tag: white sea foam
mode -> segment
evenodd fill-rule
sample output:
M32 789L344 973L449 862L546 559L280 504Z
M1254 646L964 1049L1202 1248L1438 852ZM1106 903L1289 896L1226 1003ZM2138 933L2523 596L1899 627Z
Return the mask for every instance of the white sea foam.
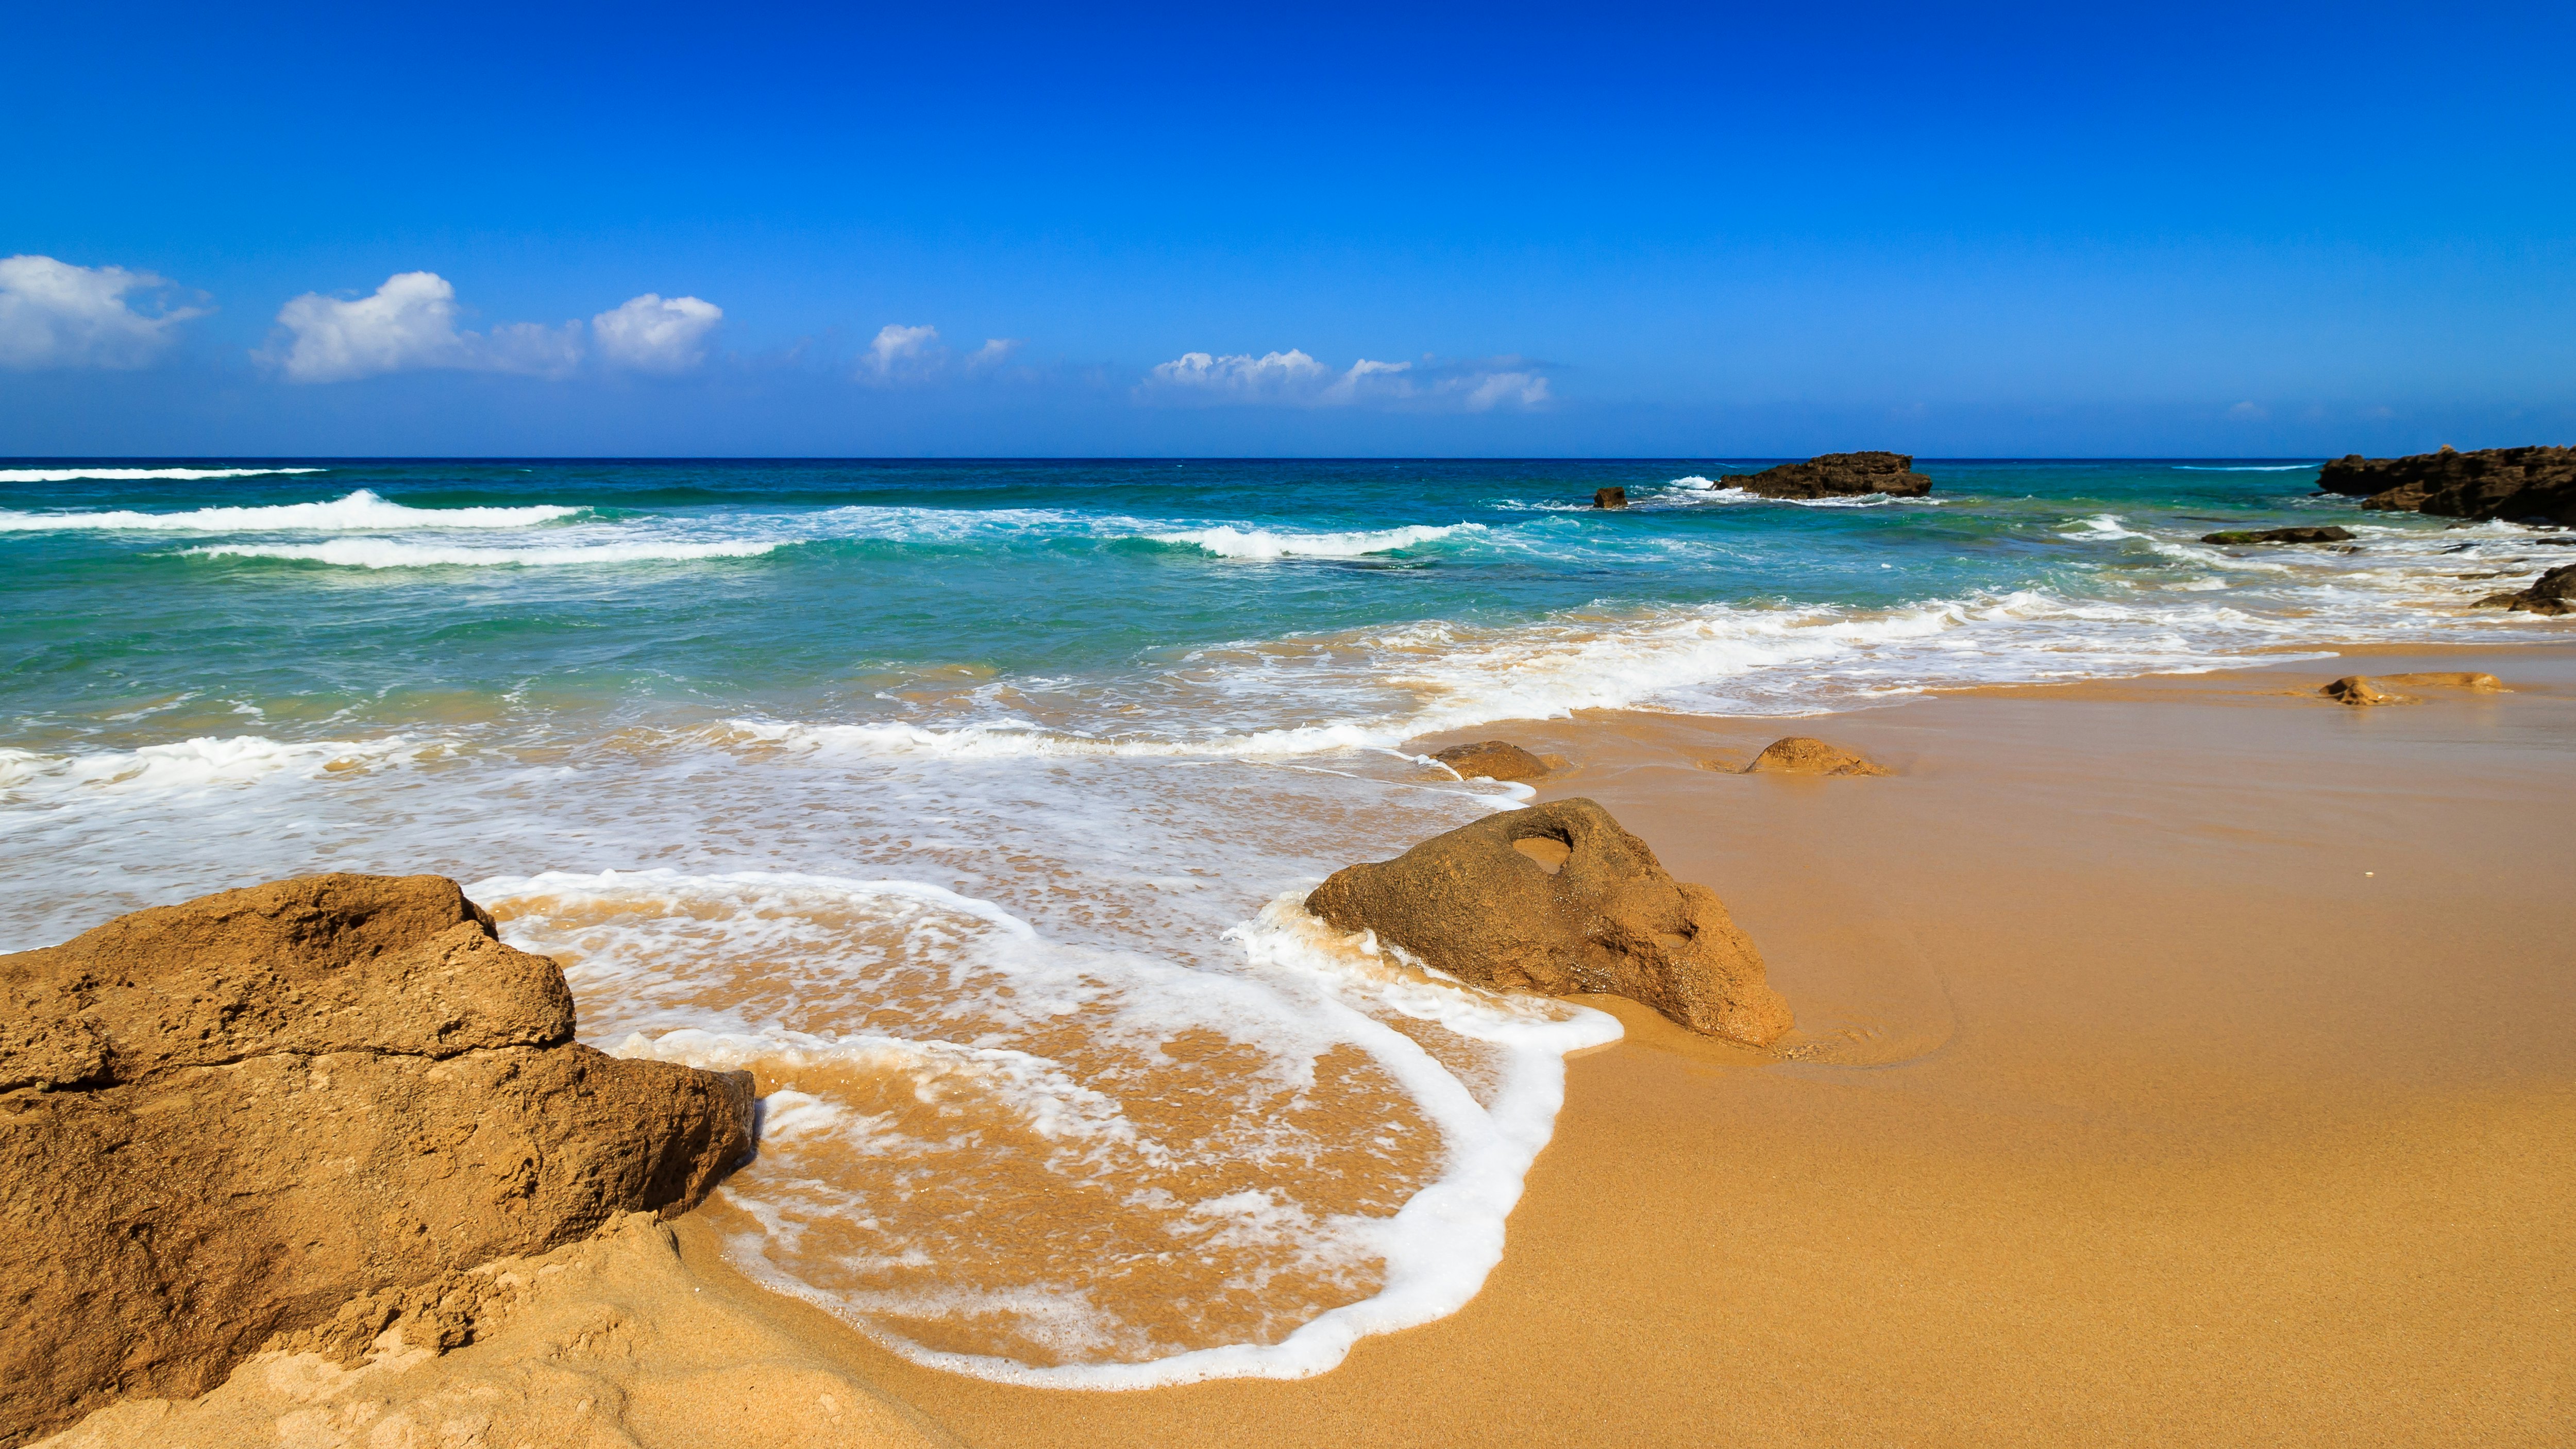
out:
M335 500L279 505L210 507L164 514L127 510L79 513L0 511L0 531L60 531L93 530L231 533L278 531L369 531L393 529L504 529L523 528L580 514L583 508L559 505L507 507L415 508L393 502L362 488Z
M1189 757L1290 758L1348 750L1388 751L1406 735L1399 724L1360 722L1188 736L1091 737L1050 731L1023 722L1005 721L948 728L901 724L819 724L752 719L729 720L718 735L734 740L795 748L886 755L917 755L963 759L1009 759L1107 757L1139 759Z
M188 555L301 561L364 569L568 566L756 557L786 545L784 540L693 543L666 541L484 547L420 544L388 539L350 538L315 544L240 544L210 545L181 551Z
M1483 532L1481 525L1462 524L1442 526L1413 526L1384 530L1298 534L1259 529L1247 530L1228 525L1150 535L1155 541L1193 546L1224 558L1271 560L1286 558L1348 558L1390 552L1446 538L1461 532Z
M2060 532L2057 536L2073 541L2099 541L2143 538L2148 536L2127 527L2121 515L2105 513L2090 516L2081 520L2070 529Z
M2273 472L2296 471L2319 468L2321 463L2299 463L2282 465L2172 465L2179 471L2240 472Z
M765 1093L760 1156L728 1180L711 1212L735 1262L760 1280L840 1314L914 1361L986 1377L1067 1387L1131 1388L1234 1376L1296 1378L1332 1369L1360 1336L1426 1323L1463 1307L1501 1256L1505 1220L1563 1101L1563 1052L1617 1039L1615 1019L1563 1003L1500 996L1410 970L1305 914L1290 890L1225 935L1239 954L1197 967L1060 944L994 904L916 881L656 870L486 879L470 887L517 944L566 958L588 1033L624 1054L756 1072ZM1352 1136L1390 1146L1429 1131L1437 1140L1353 1168ZM1444 1059L1390 1023L1428 1023L1455 1045ZM1279 1302L1246 1306L1247 1288L1277 1282Z
M206 791L253 785L282 773L314 778L348 773L417 756L422 750L444 748L398 737L364 741L340 740L285 742L254 735L226 737L207 736L134 749L51 756L21 749L0 749L0 798L55 805L81 796L193 796Z
M1696 475L1670 480L1668 496L1679 496L1689 501L1725 504L1780 504L1817 508L1862 508L1909 504L1937 505L1941 500L1925 497L1900 498L1883 493L1808 499L1766 497L1725 482Z
M318 467L260 468L128 468L76 467L59 469L29 468L0 468L0 483L53 482L85 480L122 481L157 480L193 480L289 474L308 474L328 471Z

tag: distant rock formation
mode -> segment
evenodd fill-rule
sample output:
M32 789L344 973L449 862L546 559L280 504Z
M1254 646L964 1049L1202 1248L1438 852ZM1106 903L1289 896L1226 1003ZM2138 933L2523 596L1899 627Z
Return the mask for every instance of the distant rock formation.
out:
M2240 530L2215 532L2202 536L2201 543L2224 545L2277 544L2304 544L2346 542L2357 536L2350 531L2338 526L2295 526L2255 531Z
M2478 601L2475 607L2500 607L2547 616L2559 616L2576 613L2576 565L2564 565L2547 570L2536 582L2524 589L2490 595Z
M1883 776L1893 773L1857 754L1809 737L1784 737L1768 746L1746 767L1743 773L1777 773L1836 776Z
M1558 995L1596 991L1627 996L1694 1030L1758 1046L1772 1043L1793 1025L1789 1007L1768 987L1760 954L1707 887L1673 881L1644 842L1629 834L1596 802L1578 797L1494 815L1420 843L1392 861L1351 866L1334 874L1307 897L1306 908L1342 931L1370 930L1445 973L1488 986Z
M1623 509L1629 506L1624 487L1613 486L1596 489L1593 507L1600 509Z
M2438 453L2372 460L2356 454L2323 465L2318 482L2322 491L2364 498L2367 509L2407 511L2474 520L2541 521L2576 526L2576 447L2533 446L2460 452L2445 446Z
M0 1337L0 1445L16 1445L117 1395L182 1399L205 1391L274 1334L323 1322L354 1297L579 1239L622 1211L691 1207L751 1148L750 1076L610 1057L573 1041L573 1003L555 963L499 943L491 918L445 878L331 874L284 881L121 916L60 946L0 957L0 1318L16 1327Z
M1783 464L1758 473L1726 476L1719 483L1769 498L1803 499L1880 494L1896 497L1921 497L1930 491L1933 480L1912 470L1913 456L1881 451L1819 455L1804 463Z
M1514 781L1540 778L1551 770L1549 761L1516 745L1499 740L1450 747L1436 752L1432 757L1454 770L1464 779L1487 778L1499 781Z

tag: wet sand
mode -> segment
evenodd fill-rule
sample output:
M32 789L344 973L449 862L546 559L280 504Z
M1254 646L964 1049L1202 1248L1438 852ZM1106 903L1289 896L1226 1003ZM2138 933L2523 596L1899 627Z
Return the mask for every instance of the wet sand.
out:
M1512 1218L1506 1257L1472 1305L1448 1320L1364 1343L1325 1377L1099 1394L1013 1388L911 1367L813 1309L761 1293L724 1269L702 1224L681 1223L683 1251L706 1283L978 1445L2563 1443L2576 1406L2576 960L2566 886L2569 804L2576 801L2576 649L2389 651L2219 675L1945 695L1877 711L1798 721L1702 721L1619 714L1486 731L1578 762L1541 793L1601 799L1680 876L1711 883L1762 948L1802 1024L1786 1058L1715 1045L1614 1000L1630 1036L1572 1063L1567 1106ZM1898 768L1893 778L1818 780L1718 773L1783 733L1814 733ZM2515 693L2421 692L2420 704L2351 710L2309 692L2338 673L2489 669Z

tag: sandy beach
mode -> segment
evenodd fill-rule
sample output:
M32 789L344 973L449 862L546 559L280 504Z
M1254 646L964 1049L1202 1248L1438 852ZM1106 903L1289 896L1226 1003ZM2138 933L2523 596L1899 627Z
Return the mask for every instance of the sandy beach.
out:
M2419 704L2353 711L2312 694L2342 669L2310 661L2236 673L1966 693L1797 724L1898 768L1894 778L1813 780L1719 774L1699 762L1750 758L1782 725L1618 714L1497 731L1579 762L1541 793L1601 799L1681 876L1717 886L1802 1019L1787 1060L1711 1043L1610 997L1628 1038L1575 1060L1556 1136L1530 1175L1501 1266L1465 1312L1360 1346L1324 1377L1093 1395L1014 1388L914 1368L812 1310L748 1289L684 1219L683 1249L714 1291L754 1295L865 1377L976 1445L2307 1443L2559 1443L2576 1389L2569 1304L2576 1285L2576 1057L2558 839L2576 780L2576 655L2520 650L2356 653L2350 669L2493 671L2510 695L2425 691Z
M1889 778L1817 779L1733 774L1784 722L1604 713L1493 732L1575 761L1540 797L1591 796L1652 843L1674 874L1714 885L1761 947L1801 1026L1772 1053L1715 1043L1611 997L1627 1037L1572 1061L1565 1108L1510 1220L1504 1261L1464 1312L1361 1344L1319 1377L1096 1393L1021 1388L916 1367L818 1309L764 1291L728 1268L703 1213L676 1223L683 1273L647 1253L616 1299L656 1320L655 1355L623 1370L637 1403L712 1374L731 1385L702 1442L753 1445L864 1431L803 1401L812 1385L867 1386L906 1407L879 1435L993 1446L1562 1444L2559 1443L2575 1392L2576 1064L2559 839L2576 785L2576 653L2511 649L2358 652L2221 674L1959 692L1793 724L1894 768ZM2509 693L2418 687L2412 703L2355 710L2318 697L2321 682L2357 671L2492 671ZM518 1384L558 1350L535 1328L459 1350L422 1384ZM254 1426L292 1403L247 1382L274 1358L237 1375L223 1423ZM125 1419L75 1443L151 1442L177 1429L156 1414Z

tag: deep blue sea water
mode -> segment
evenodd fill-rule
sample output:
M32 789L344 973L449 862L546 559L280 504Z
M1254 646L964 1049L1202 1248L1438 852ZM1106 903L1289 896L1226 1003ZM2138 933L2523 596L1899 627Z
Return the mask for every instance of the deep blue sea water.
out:
M1320 875L1512 803L1516 788L1460 781L1414 755L1421 734L1598 708L1783 715L1866 707L1944 685L2198 669L2335 642L2527 639L2550 623L2467 606L2541 566L2529 529L2364 513L2295 460L1937 461L1929 500L1757 501L1724 482L1767 461L89 462L0 465L0 950L57 941L117 911L309 870L436 871L464 879L519 943L562 959L593 1043L760 1074L763 1150L712 1207L745 1269L833 1309L915 1358L976 1372L1096 1385L1327 1368L1354 1337L1454 1311L1499 1256L1503 1218L1555 1114L1563 1050L1617 1030L1599 1014L1455 988L1332 936L1294 905ZM2356 530L2352 547L2218 548L2196 540L2219 528L2326 522ZM1589 508L1613 484L1634 507Z

